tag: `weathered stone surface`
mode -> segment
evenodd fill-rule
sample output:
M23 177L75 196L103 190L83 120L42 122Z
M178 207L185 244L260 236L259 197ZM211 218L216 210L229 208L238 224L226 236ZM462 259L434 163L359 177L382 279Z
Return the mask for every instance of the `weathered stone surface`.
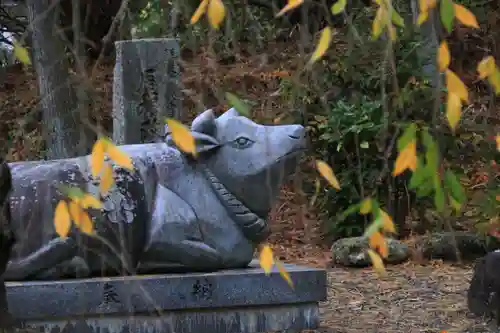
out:
M58 279L67 277L108 276L139 273L167 272L212 271L219 269L245 267L252 259L255 246L268 236L269 230L265 219L285 177L294 171L298 160L305 148L305 129L299 125L264 126L255 123L231 109L216 119L211 109L206 111L193 120L191 131L196 140L197 159L178 151L169 136L166 143L130 145L120 147L132 158L135 168L132 173L114 165L116 183L104 198L104 210L91 212L99 236L107 241L106 245L98 239L81 234L77 229L72 230L68 239L57 238L53 225L53 214L56 204L62 197L56 185L61 184L78 186L93 194L98 195L97 183L90 177L88 156L63 160L11 163L14 187L11 201L13 228L18 240L5 274L6 280Z
M12 319L9 313L3 276L10 255L11 249L15 241L11 225L10 207L8 199L12 188L12 179L10 170L8 165L4 160L0 158L0 330L9 327L12 323Z
M364 237L350 237L337 240L331 247L333 262L335 264L351 267L366 267L371 265L371 260L367 253L367 249L369 249L368 239ZM387 238L386 240L388 245L389 253L388 257L385 261L391 264L398 264L408 259L410 255L409 247L396 239Z
M14 317L39 332L58 333L68 330L74 333L115 332L156 332L160 333L197 332L217 333L234 332L263 332L287 329L314 329L319 323L318 301L326 300L326 270L290 265L285 265L295 285L293 290L276 270L268 276L253 262L251 268L226 270L213 273L197 273L105 278L60 281L8 283L7 287L9 304Z
M470 312L478 316L495 319L497 326L500 326L500 250L496 250L477 260L475 265L474 272L467 294L467 304Z
M179 62L180 52L179 41L175 39L160 38L158 39L138 39L115 42L116 54L116 60L114 72L113 101L113 138L114 142L121 145L157 142L163 137L163 126L165 117L179 118L180 110L180 73Z
M427 259L439 259L453 261L457 260L456 252L459 251L461 259L468 260L473 260L483 256L490 251L496 248L497 244L487 243L484 237L474 233L463 231L456 231L452 232L438 232L422 236L418 243L418 247L422 253L423 257Z

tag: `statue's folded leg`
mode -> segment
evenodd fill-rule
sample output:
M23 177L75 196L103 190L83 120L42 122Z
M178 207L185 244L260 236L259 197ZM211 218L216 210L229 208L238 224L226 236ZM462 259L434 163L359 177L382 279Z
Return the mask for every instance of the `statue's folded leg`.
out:
M139 265L138 270L140 272L163 270L168 271L187 270L194 271L199 270L203 271L223 268L223 262L222 257L218 251L207 244L196 240L184 240L173 243L167 244L164 243L156 244L148 249Z
M83 278L90 277L91 273L86 261L80 256L76 256L71 259L58 264L52 268L43 271L35 277L36 279L45 280L50 280L55 278L53 277L64 278Z
M78 247L74 239L70 238L55 238L27 257L20 260L10 261L3 276L6 281L19 281L34 278L46 271L48 271L57 265L74 258L78 252ZM50 278L61 278L58 276L50 276Z

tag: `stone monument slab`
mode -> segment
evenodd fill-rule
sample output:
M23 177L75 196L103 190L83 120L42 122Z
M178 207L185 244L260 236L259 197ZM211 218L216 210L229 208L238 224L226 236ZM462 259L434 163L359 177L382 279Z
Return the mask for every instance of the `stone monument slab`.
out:
M113 141L119 145L157 142L163 135L164 118L169 117L179 119L181 97L180 92L180 70L179 65L180 49L178 40L169 38L151 38L149 39L134 39L115 42L116 54L116 60L114 72L113 95Z

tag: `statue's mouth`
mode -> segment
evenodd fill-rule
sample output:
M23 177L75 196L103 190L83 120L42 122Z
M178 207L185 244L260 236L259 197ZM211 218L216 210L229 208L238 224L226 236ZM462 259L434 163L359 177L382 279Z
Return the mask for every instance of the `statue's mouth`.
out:
M305 147L302 147L295 149L288 152L277 159L277 162L279 162L283 160L286 160L298 158L299 156L300 155L306 151L306 149Z

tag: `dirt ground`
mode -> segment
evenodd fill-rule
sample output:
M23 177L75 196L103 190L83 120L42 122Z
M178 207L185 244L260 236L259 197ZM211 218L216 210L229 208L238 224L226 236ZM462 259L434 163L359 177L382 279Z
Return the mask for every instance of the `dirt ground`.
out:
M388 277L380 278L370 269L357 270L336 268L331 270L328 275L329 287L328 301L322 305L323 331L331 333L364 332L439 332L443 330L449 332L497 332L487 326L485 322L474 318L468 313L466 303L466 294L471 275L471 267L454 267L448 264L421 266L410 263L388 268Z

